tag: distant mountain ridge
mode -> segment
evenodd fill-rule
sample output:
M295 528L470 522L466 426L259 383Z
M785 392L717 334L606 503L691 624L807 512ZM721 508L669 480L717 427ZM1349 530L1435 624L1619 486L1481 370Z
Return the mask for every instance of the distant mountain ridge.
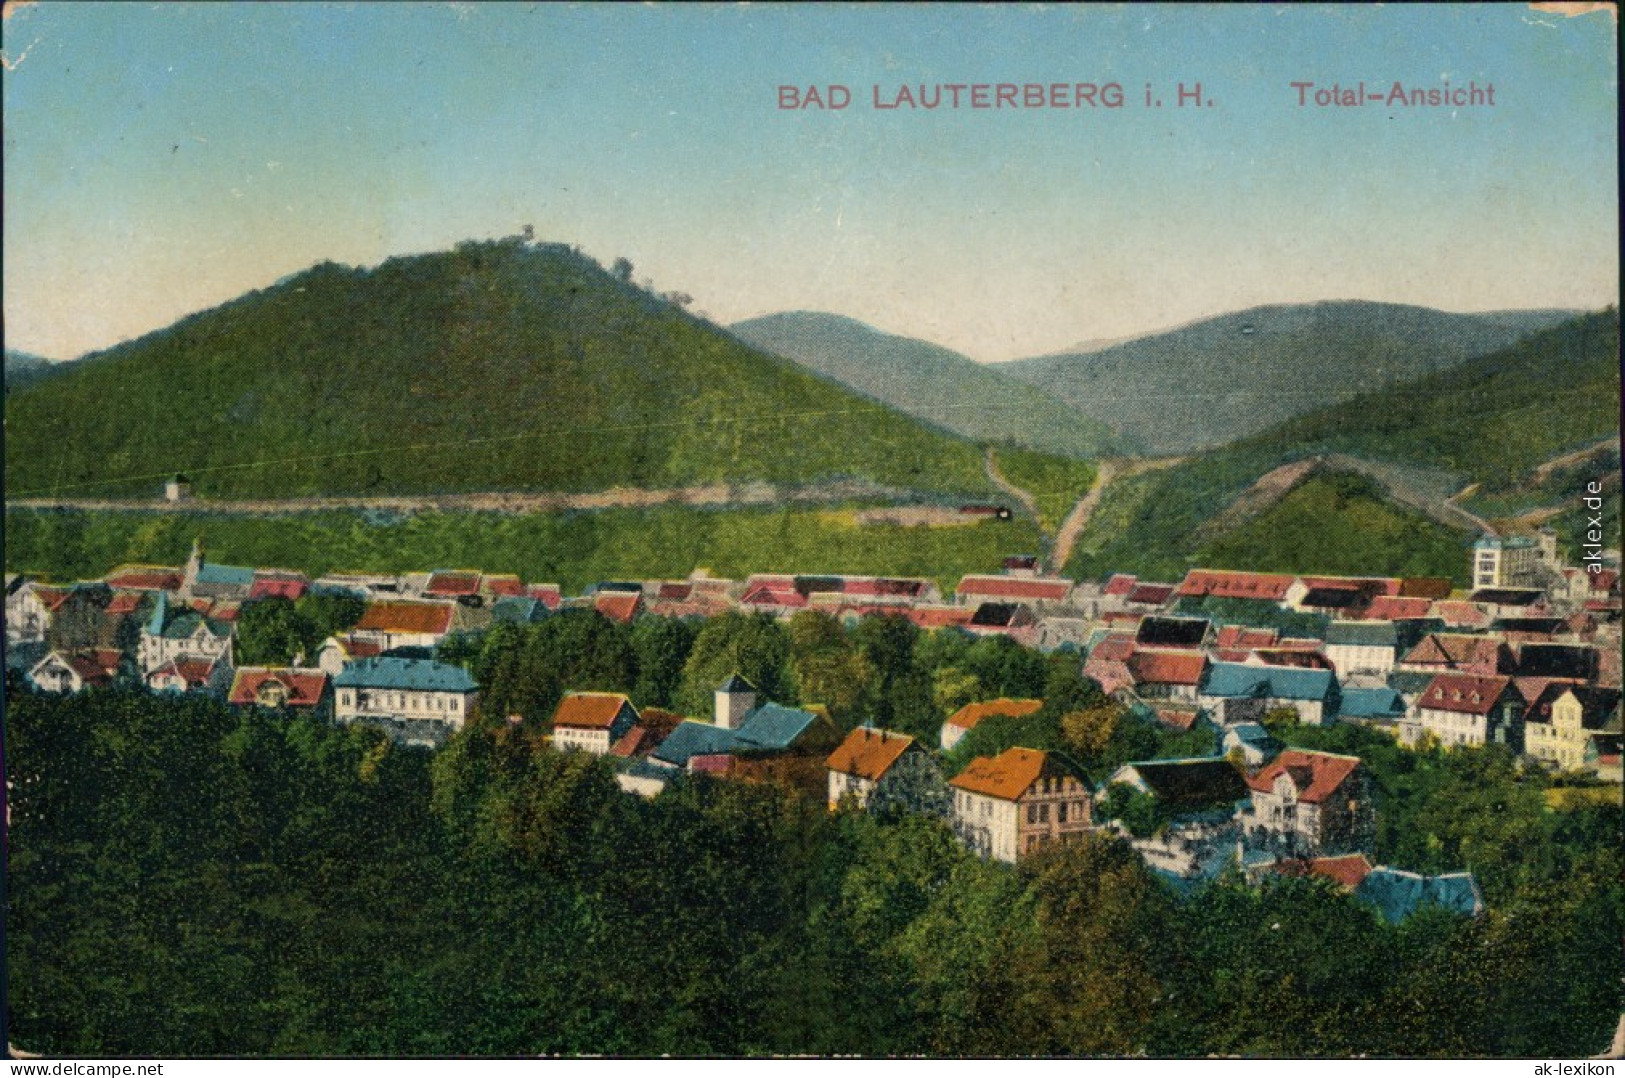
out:
M999 365L998 370L1044 390L1081 413L1139 440L1153 453L1175 455L1220 446L1323 406L1343 402L1361 393L1437 372L1511 345L1530 334L1576 316L1577 311L1537 310L1455 314L1421 307L1362 301L1338 301L1299 305L1263 306L1204 320L1095 351L1044 356Z
M7 393L23 389L66 369L67 364L52 361L40 356L25 352L8 349L4 353L4 387Z
M1086 417L1048 393L961 354L923 340L891 334L845 316L814 311L791 311L745 320L728 327L733 334L753 346L784 357L856 391L964 437L983 442L1008 442L1028 448L1075 457L1093 457L1126 450L1125 442L1105 423Z
M720 329L637 287L562 244L530 244L516 237L387 261L371 270L326 263L96 355L6 399L6 483L10 497L63 494L153 496L164 473L186 472L200 497L279 498L329 494L405 494L471 491L584 491L757 481L784 485L850 480L950 496L992 493L978 448L830 383L785 360L752 349Z

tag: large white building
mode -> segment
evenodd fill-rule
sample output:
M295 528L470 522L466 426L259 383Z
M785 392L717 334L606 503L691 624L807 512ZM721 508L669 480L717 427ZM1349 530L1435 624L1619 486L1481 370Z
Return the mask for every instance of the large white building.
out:
M438 745L466 723L477 697L477 685L466 669L425 659L384 656L357 660L334 678L334 717L341 722L363 721L382 727L397 740L410 744Z

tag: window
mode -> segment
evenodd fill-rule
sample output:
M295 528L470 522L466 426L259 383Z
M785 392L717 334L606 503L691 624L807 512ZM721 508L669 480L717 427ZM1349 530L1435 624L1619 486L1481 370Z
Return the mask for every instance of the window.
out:
M1037 805L1029 804L1027 808L1027 820L1029 824L1036 822L1037 818Z
M1037 807L1039 811L1038 816L1039 822L1046 823L1049 821L1049 804L1042 804Z
M1058 805L1057 812L1057 822L1062 823L1067 822L1067 809L1068 807L1066 802L1062 802Z

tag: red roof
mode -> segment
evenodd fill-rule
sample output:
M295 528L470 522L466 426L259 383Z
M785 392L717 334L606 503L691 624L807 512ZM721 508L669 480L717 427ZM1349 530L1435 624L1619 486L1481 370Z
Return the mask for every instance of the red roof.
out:
M1181 708L1164 706L1156 709L1156 716L1158 721L1169 728L1181 731L1189 731L1194 725L1199 713L1198 709L1192 708Z
M1109 633L1089 653L1090 661L1125 661L1135 652L1136 642L1132 635L1119 633Z
M116 593L103 612L107 615L116 616L126 615L136 611L142 602L143 596L140 592L132 591Z
M1290 575L1221 570L1196 570L1192 569L1176 590L1177 595L1199 597L1211 595L1228 598L1249 598L1280 602L1296 579Z
M793 608L805 607L808 601L805 595L796 589L793 583L783 584L762 583L749 588L741 600L741 605L775 606Z
M122 659L121 651L113 648L93 648L67 654L58 654L59 658L74 670L83 682L93 685L105 685L111 682L117 673Z
M36 584L33 589L37 598L46 609L53 612L59 608L72 593L72 589L40 584Z
M468 570L466 571L437 571L432 574L424 590L424 594L445 597L456 597L477 595L480 591L481 575L479 571Z
M630 706L630 702L624 694L595 692L566 693L554 715L553 726L560 727L599 729L609 729L624 706Z
M610 620L627 623L632 622L639 612L642 604L641 592L599 592L594 597L593 608Z
M1427 618L1433 601L1425 597L1379 596L1371 601L1363 615L1366 620L1384 620L1388 621Z
M1159 606L1166 602L1172 595L1175 589L1173 584L1142 583L1137 585L1128 593L1126 601L1132 603Z
M904 615L908 620L923 629L935 629L963 625L969 622L975 612L973 608L952 606L931 605L914 607L907 610Z
M1137 685L1153 684L1198 685L1206 665L1206 656L1198 651L1183 651L1144 649L1137 651L1125 661Z
M1217 647L1249 650L1261 647L1269 647L1275 645L1278 639L1278 633L1276 629L1259 628L1237 625L1226 625L1218 629L1215 643Z
M562 588L556 584L533 584L524 589L524 597L538 599L548 610L556 610L562 601Z
M1073 584L1070 580L1047 578L1024 578L984 575L967 575L961 579L957 589L957 595L1036 601L1064 601L1072 591Z
M139 591L174 590L178 589L184 581L184 574L179 568L135 566L116 570L104 580L112 588L135 590Z
M280 683L286 691L286 707L314 707L321 701L327 686L327 674L317 670L298 670L283 668L244 667L236 671L228 699L229 704L240 706L250 706L257 703L261 689L269 682Z
M1304 577L1300 579L1308 589L1351 590L1358 591L1371 596L1395 596L1402 593L1401 588L1402 582L1396 578L1334 577Z
M483 584L485 590L494 596L505 597L519 597L524 595L525 589L519 577L513 574L486 575Z
M1417 702L1417 708L1481 716L1488 715L1512 683L1510 678L1503 676L1482 676L1460 673L1444 673L1434 677Z
M169 661L148 676L149 682L161 675L168 674L178 677L190 688L197 688L206 685L214 668L214 661L194 658L184 658Z
M688 600L693 590L693 584L686 582L663 582L658 586L657 598L664 600Z
M1361 765L1360 759L1356 757L1305 750L1288 749L1246 781L1250 788L1262 792L1271 792L1277 777L1287 772L1298 791L1298 800L1317 804L1334 793Z
M1133 685L1134 679L1126 663L1118 660L1105 660L1097 661L1091 658L1084 668L1084 674L1099 683L1103 692L1109 695L1119 690Z
M1137 576L1131 574L1117 573L1110 577L1103 588L1103 595L1125 596L1135 587L1138 582Z
M1434 602L1429 615L1444 621L1447 625L1455 627L1482 628L1487 626L1491 620L1488 614L1472 603L1460 600L1442 600Z
M1009 749L995 757L978 757L950 782L952 787L1005 800L1017 800L1030 789L1042 772L1046 757L1043 751L1017 747Z
M246 598L251 601L273 597L285 598L291 601L299 599L308 589L308 582L300 578L284 577L256 577Z
M1022 717L1033 714L1043 706L1043 701L1036 699L1020 699L1001 698L993 700L965 705L946 720L947 724L968 730L974 728L980 721L992 715L999 715L1011 717Z
M443 635L449 631L455 608L452 604L384 600L369 604L355 630L403 634L424 634Z
M844 594L861 596L890 597L904 599L916 597L925 591L927 586L925 581L914 579L888 578L844 578L841 590Z
M908 735L865 727L860 727L850 732L844 740L827 759L826 766L829 770L852 775L877 782L915 741Z
M1478 667L1481 673L1499 670L1504 656L1504 646L1500 640L1489 637L1434 633L1424 637L1401 661L1407 664L1441 666L1456 668Z
M1347 890L1353 890L1369 875L1373 867L1363 854L1356 853L1330 857L1322 857L1309 860L1280 860L1270 867L1279 874L1290 876L1317 876L1329 879Z

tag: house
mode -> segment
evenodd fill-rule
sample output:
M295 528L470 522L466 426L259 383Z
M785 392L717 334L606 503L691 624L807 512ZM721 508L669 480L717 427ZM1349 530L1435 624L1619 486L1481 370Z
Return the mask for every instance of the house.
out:
M211 661L223 659L227 664L231 663L232 633L230 625L186 608L176 609L170 606L167 593L159 592L156 597L151 614L138 633L137 663L144 677L175 659L188 658Z
M318 669L286 668L258 666L237 668L227 698L229 704L238 707L256 707L268 710L284 710L326 717L332 714L332 694L328 674Z
M1193 704L1197 701L1201 683L1208 664L1205 655L1199 651L1181 651L1138 648L1126 659L1126 666L1133 679L1136 693L1146 699L1172 700Z
M1342 689L1339 717L1369 722L1383 723L1396 722L1404 718L1410 708L1403 696L1393 688L1385 686L1372 687L1346 687Z
M1494 588L1474 591L1469 598L1471 602L1485 612L1491 619L1508 618L1539 617L1549 613L1544 601L1544 593L1536 588Z
M335 677L350 663L358 659L376 657L384 651L383 646L374 639L359 639L350 634L327 638L317 652L317 667L330 677Z
M1057 578L1000 576L990 575L966 575L960 580L955 593L955 600L959 605L978 606L984 603L1010 604L1028 607L1038 612L1065 605L1069 602L1074 586L1071 580Z
M465 669L431 660L388 656L355 660L332 680L335 693L335 717L340 723L365 722L382 728L395 740L411 745L437 746L466 723L477 699L477 685Z
M1210 665L1200 691L1199 702L1225 724L1241 721L1257 721L1271 710L1289 708L1297 712L1300 723L1318 725L1330 721L1339 711L1341 692L1336 676L1329 670L1294 667L1266 666L1220 662Z
M610 746L609 753L611 757L630 760L647 758L683 720L682 716L660 708L648 707L639 712L637 722Z
M1365 620L1361 621L1333 621L1326 628L1325 653L1340 678L1346 679L1351 674L1370 674L1384 676L1395 667L1399 637L1398 630L1392 621Z
M1424 596L1401 596L1375 596L1363 611L1363 620L1403 621L1418 620L1429 618L1433 600Z
M223 658L210 659L206 658L180 657L168 661L145 675L144 680L148 688L155 693L181 694L191 692L205 692L213 690L217 697L224 694L232 676L231 664Z
M832 812L848 799L858 808L888 802L911 811L947 815L948 803L947 789L940 769L933 755L910 736L866 726L852 730L825 762L828 775L828 805Z
M1526 536L1503 537L1487 535L1481 537L1473 543L1470 559L1471 580L1475 589L1531 587L1539 583L1542 560L1536 541Z
M310 590L311 584L305 574L293 570L264 569L255 571L254 579L244 600L249 602L276 597L295 602Z
M596 592L593 597L593 608L601 615L613 621L629 624L643 611L643 601L641 591L622 591L611 590Z
M1556 678L1587 682L1594 681L1600 672L1599 652L1590 646L1537 643L1525 643L1519 647L1512 673L1518 677Z
M40 691L54 693L75 693L94 688L106 688L113 685L121 672L123 657L117 649L95 648L72 652L50 651L27 672L27 680Z
M1015 635L1036 625L1036 618L1031 609L1020 604L1001 602L983 602L977 606L971 618L961 626L965 631L978 635Z
M595 755L606 755L614 745L638 723L638 713L625 694L603 692L570 692L565 694L554 714L552 722L553 747L563 750L579 750Z
M1411 716L1400 723L1400 740L1407 746L1416 746L1424 733L1430 734L1443 746L1502 744L1521 752L1523 742L1522 719L1525 707L1511 677L1448 673L1436 675L1413 706Z
M165 500L172 503L185 500L191 496L191 484L189 478L183 474L177 473L166 480L164 490Z
M1242 722L1226 728L1220 738L1220 751L1228 758L1239 758L1248 769L1258 768L1277 754L1285 747L1260 724L1253 722Z
M1515 669L1512 654L1503 641L1490 637L1443 633L1434 633L1426 636L1406 653L1398 665L1398 669L1426 673L1459 672L1487 676L1510 673Z
M1296 581L1291 575L1224 570L1191 569L1173 593L1181 599L1198 599L1207 597L1260 600L1281 605Z
M1356 899L1377 909L1388 923L1399 923L1425 906L1434 906L1462 916L1475 917L1483 912L1484 904L1481 892L1471 872L1450 873L1432 877L1379 865L1370 871L1352 890Z
M257 570L247 567L217 565L207 561L202 540L194 540L192 551L184 570L178 597L185 603L194 599L242 601L247 599L255 581Z
M1070 840L1087 832L1091 826L1091 784L1080 768L1058 753L1015 747L995 757L978 757L951 781L953 829L968 848L979 855L1013 864L1046 844Z
M990 701L967 704L958 710L945 721L940 734L940 743L943 751L949 751L971 730L985 718L995 715L1019 718L1034 714L1043 706L1043 701L1038 699L1018 699L1000 698Z
M734 760L762 761L772 757L817 755L822 786L822 764L841 737L826 713L819 710L791 708L772 702L750 709L736 728L684 719L651 754L651 759L671 767L695 771L708 770L728 774Z
M116 590L149 592L166 591L178 591L184 582L184 570L177 567L142 565L122 565L104 578L105 584Z
M7 589L5 603L5 641L9 645L44 641L54 611L67 597L69 590L50 586L23 576L12 576L7 578Z
M1367 775L1358 757L1289 748L1246 780L1251 793L1251 804L1243 820L1244 828L1254 840L1293 857L1370 850L1375 838L1375 813Z
M351 630L351 636L358 640L370 642L387 651L399 647L435 647L452 631L459 607L456 603L400 600L374 600L368 604L361 619Z
M785 617L807 606L807 595L796 587L796 577L780 574L756 574L746 579L744 592L738 603L741 608L750 611L767 613L776 617Z
M1211 622L1203 618L1147 616L1141 619L1134 636L1135 644L1141 647L1172 649L1198 649L1208 645L1213 635Z
M1617 690L1558 681L1548 684L1524 714L1524 752L1542 762L1563 770L1580 770L1587 762L1587 745L1608 726L1609 721L1620 705L1621 693Z

